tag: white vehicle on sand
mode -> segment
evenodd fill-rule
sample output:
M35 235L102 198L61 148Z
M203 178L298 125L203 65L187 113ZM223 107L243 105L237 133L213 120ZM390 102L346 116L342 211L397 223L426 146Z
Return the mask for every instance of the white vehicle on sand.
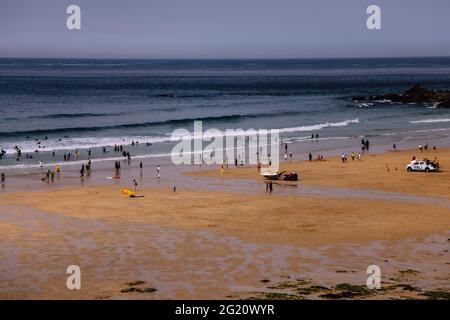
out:
M406 166L406 170L409 172L415 171L430 172L438 171L439 167L430 161L428 160L413 160Z

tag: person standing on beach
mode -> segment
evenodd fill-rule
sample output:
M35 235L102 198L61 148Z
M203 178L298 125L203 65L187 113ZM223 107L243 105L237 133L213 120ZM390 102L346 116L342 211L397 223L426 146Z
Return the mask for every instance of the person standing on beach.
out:
M82 166L80 170L80 177L82 177L83 179L84 175L85 167L83 163Z
M271 194L273 190L273 186L271 180L269 183L269 194Z
M313 158L312 153L309 153L309 157L308 155L309 159L309 162L313 161L312 160L312 156Z
M366 140L365 143L365 147L366 151L369 151L369 140Z
M134 190L135 194L137 192L137 188L138 184L136 180L134 179L133 178Z
M4 183L5 181L5 173L1 173L1 182Z
M269 183L267 182L265 184L265 188L267 194L269 191Z

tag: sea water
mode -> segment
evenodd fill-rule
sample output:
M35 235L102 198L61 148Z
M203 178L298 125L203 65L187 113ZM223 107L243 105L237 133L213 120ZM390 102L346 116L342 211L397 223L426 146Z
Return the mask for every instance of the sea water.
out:
M0 162L0 168L37 166L40 159L46 163L60 162L64 154L80 152L80 159L118 159L122 155L112 150L114 145L122 145L136 157L159 157L169 154L174 144L170 137L174 129L183 128L193 131L193 120L203 120L203 128L232 129L279 129L282 141L286 143L308 141L317 134L320 140L335 144L344 139L365 137L369 139L385 136L399 142L406 137L424 133L444 135L450 134L450 109L441 109L431 105L414 104L404 105L388 103L353 103L352 96L402 92L418 83L430 89L450 89L450 58L389 58L381 59L221 60L97 60L75 59L0 59L0 147L8 153ZM15 145L23 151L19 162L16 158ZM140 142L131 147L132 140ZM28 160L25 154L34 156ZM91 150L90 158L86 150Z

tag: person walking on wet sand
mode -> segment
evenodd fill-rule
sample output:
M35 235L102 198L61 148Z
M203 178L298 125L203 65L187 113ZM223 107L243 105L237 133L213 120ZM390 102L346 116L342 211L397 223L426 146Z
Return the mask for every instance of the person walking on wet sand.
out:
M1 173L1 182L4 183L5 181L5 174L3 173Z
M138 184L136 180L134 178L133 180L134 190L135 194L137 192L137 188Z
M309 153L309 162L313 161L312 160L312 153Z
M267 181L265 184L265 190L267 194L269 191L269 184Z
M271 180L269 183L269 194L271 194L273 190L273 186Z

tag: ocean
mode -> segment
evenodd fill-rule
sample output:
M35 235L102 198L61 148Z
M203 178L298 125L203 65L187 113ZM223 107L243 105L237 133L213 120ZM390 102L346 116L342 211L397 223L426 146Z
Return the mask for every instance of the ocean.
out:
M312 134L318 134L321 141L337 141L358 137L375 137L389 136L399 140L417 133L450 134L450 110L422 104L401 105L389 103L353 103L350 97L373 94L400 93L418 83L430 89L450 89L450 58L388 58L384 59L320 59L282 60L113 60L59 59L0 59L0 147L8 153L0 161L0 168L36 166L39 160L49 163L61 161L63 154L80 150L82 160L89 158L86 151L91 149L91 159L112 159L118 155L110 152L113 145L130 145L132 140L140 142L131 149L133 156L158 157L169 154L174 144L169 138L174 129L183 128L193 131L193 120L203 120L203 129L280 129L281 140L288 143L310 140ZM16 158L15 145L23 151L19 162ZM25 158L26 154L33 155L32 159ZM108 152L101 150L106 145Z

